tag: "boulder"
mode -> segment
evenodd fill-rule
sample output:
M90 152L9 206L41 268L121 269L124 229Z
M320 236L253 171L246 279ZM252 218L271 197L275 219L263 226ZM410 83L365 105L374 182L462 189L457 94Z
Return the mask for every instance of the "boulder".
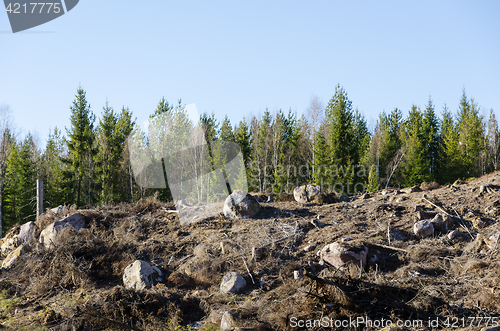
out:
M436 215L431 221L433 226L435 230L442 232L446 232L453 227L454 223L454 220L449 216L445 214L436 214Z
M26 243L30 241L30 239L34 237L35 227L35 225L33 221L31 221L21 225L20 229L19 234L16 235L18 243L20 244L22 243Z
M239 273L235 272L229 272L224 276L220 285L220 291L223 293L237 293L239 292L246 287L246 282L244 278Z
M322 250L318 251L317 255L323 260L338 268L342 267L347 263L352 263L357 266L361 266L363 269L366 265L367 258L368 252L368 248L363 244L349 241L340 243L337 242L326 245Z
M52 223L48 226L41 232L39 241L47 248L50 248L56 245L61 238L63 233L72 233L76 234L78 230L84 228L85 224L84 216L80 213L76 213L69 216L62 220Z
M320 194L320 186L316 185L307 184L302 186L295 188L293 194L296 201L300 203L307 203L313 200L316 196Z
M53 214L57 216L63 212L63 207L62 205L58 205L60 206L50 209L50 210Z
M261 211L261 207L258 201L251 195L244 192L240 190L234 190L232 194L227 197L225 201L223 210L226 217L233 219L238 218L247 219L255 216Z
M148 262L141 260L136 260L131 264L126 267L123 276L123 282L125 287L129 289L142 290L150 287L156 284L162 280L163 276L161 271L155 266L151 266Z
M414 234L422 238L425 238L433 235L434 233L434 228L433 223L428 220L423 220L415 223L413 228Z
M5 259L3 260L1 268L5 268L6 269L10 267L17 261L18 257L25 253L26 249L25 245L21 245L16 248L16 249L9 253Z

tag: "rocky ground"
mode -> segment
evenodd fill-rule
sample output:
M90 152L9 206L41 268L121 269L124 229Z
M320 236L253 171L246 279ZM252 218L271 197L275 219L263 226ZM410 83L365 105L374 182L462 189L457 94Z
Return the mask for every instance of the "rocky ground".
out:
M298 203L289 196L280 196L281 201L262 203L261 213L250 219L229 219L223 214L182 227L173 206L151 198L129 205L123 204L79 211L65 208L56 215L50 211L38 220L31 236L16 226L2 241L3 264L0 276L0 319L2 326L15 330L214 330L220 329L275 330L315 329L378 330L480 330L500 321L500 216L500 174L496 173L475 180L463 181L437 188L431 184L404 190L385 190L369 195L347 199L320 198L308 203ZM76 212L84 216L83 229L65 228L51 242L39 240L42 229ZM137 260L135 267L143 266L155 274L142 285L129 285L135 276L124 276L125 269Z

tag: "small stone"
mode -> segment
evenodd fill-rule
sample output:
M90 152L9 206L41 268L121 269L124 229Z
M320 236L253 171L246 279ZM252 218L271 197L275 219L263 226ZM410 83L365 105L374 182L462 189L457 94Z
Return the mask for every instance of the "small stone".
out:
M123 282L125 287L129 289L142 290L150 287L156 284L162 280L163 276L161 271L155 266L151 266L148 262L141 260L136 260L131 264L126 267L123 276Z
M349 237L345 237L340 240L343 242L345 242L353 240L353 239Z
M224 276L222 281L220 285L220 288L221 292L226 293L237 293L244 289L246 286L246 282L244 278L239 273L235 272L229 272Z
M222 316L221 323L220 327L222 331L229 331L234 330L236 324L231 312L227 311L225 311Z
M447 238L450 240L453 240L461 238L464 235L458 230L453 230L447 234Z
M434 227L432 223L430 221L426 220L422 220L415 223L413 228L415 235L420 236L418 237L425 238L431 236L434 234Z
M436 216L431 221L436 231L445 232L452 228L454 224L454 220L449 216L445 214L436 214Z
M314 249L317 245L315 244L313 245L309 245L305 247L304 247L303 251L305 252L309 252L313 250L314 250Z
M295 280L299 280L299 279L303 278L303 275L301 271L299 270L294 270L293 275L294 273L294 278Z
M25 245L21 245L16 248L16 249L9 253L2 263L1 268L5 268L6 269L12 266L17 260L25 251Z

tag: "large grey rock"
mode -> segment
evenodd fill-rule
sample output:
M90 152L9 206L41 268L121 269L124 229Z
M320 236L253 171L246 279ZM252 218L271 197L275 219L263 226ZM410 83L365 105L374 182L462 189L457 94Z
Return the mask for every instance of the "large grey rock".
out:
M340 243L336 242L327 245L321 250L317 254L321 259L329 263L338 268L342 267L347 263L352 263L357 266L365 267L368 253L368 248L364 244L353 242L346 242Z
M320 188L318 185L306 184L295 188L293 193L294 195L295 200L300 203L307 203L313 200L316 196L320 194Z
M65 232L66 233L74 233L76 234L78 230L84 228L85 224L84 216L80 213L76 213L69 216L62 220L52 223L43 230L40 235L39 241L47 248L53 247L62 239L61 235ZM66 232L63 230L68 230Z
M454 221L450 216L443 214L436 214L436 216L431 221L435 230L442 232L446 232L453 227L454 223Z
M239 273L235 272L229 272L224 276L220 285L220 291L224 293L237 293L239 292L246 287L246 282L244 278Z
M247 219L255 216L261 211L261 207L255 197L251 195L240 190L234 190L232 194L227 197L225 201L223 210L226 217L233 219L238 218Z
M434 233L434 227L432 223L428 220L423 220L415 223L413 228L414 234L422 238L431 237Z
M31 221L21 225L19 233L16 237L19 244L24 243L26 243L30 241L30 239L34 237L35 227L35 225L33 221Z
M129 289L142 290L150 287L156 284L162 280L163 276L161 271L155 266L151 266L148 262L141 260L137 260L133 262L133 263L126 267L123 276L123 282L125 287Z

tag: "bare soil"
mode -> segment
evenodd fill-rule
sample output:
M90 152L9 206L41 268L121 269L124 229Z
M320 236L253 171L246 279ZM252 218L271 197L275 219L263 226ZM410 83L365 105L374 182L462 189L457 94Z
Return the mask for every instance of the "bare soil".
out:
M0 321L5 328L16 330L185 330L193 329L214 330L219 327L224 311L230 311L238 327L249 330L287 330L304 329L329 330L331 325L318 325L319 321L342 323L337 329L354 330L461 330L480 329L500 318L500 243L491 243L490 235L500 230L500 174L496 173L474 180L458 182L438 188L434 185L424 185L415 192L405 193L400 190L386 190L340 202L323 199L316 203L302 205L281 194L280 201L262 204L262 213L254 219L228 220L223 214L182 227L172 204L166 204L151 198L132 204L113 205L80 211L85 217L87 230L69 234L55 249L46 250L33 239L29 256L20 257L14 266L0 272L0 288L3 292L0 304ZM351 265L339 269L321 262L316 253L327 244L344 240L365 245L369 248L367 268ZM123 285L122 278L125 267L137 259L145 260L159 267L165 275L165 281L143 291L128 290ZM422 239L413 234L413 224L421 217L431 219L437 213L448 213L455 217L452 229L435 233L433 237ZM223 294L218 291L222 277L229 271L239 272L248 284L241 294ZM46 225L61 218L47 213L38 222L37 236ZM347 320L370 319L373 324L346 324ZM459 232L454 240L446 237L453 229ZM304 277L294 280L294 270ZM384 325L388 319L393 323L391 328ZM405 327L398 327L396 322L407 323ZM298 321L304 321L304 327L298 327ZM481 185L489 188L480 192Z

